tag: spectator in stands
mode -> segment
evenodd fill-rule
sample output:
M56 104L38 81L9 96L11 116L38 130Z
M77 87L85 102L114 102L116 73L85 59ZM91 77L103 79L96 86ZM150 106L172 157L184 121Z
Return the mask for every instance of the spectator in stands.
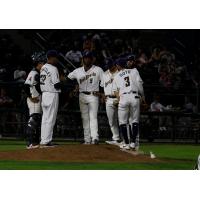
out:
M88 36L86 36L83 42L83 51L87 50L91 51L92 49L92 37L89 33Z
M169 67L168 63L166 59L163 59L160 63L158 68L158 72L160 75L159 81L164 87L168 88L172 86L172 83L170 73L170 65Z
M8 96L6 90L3 88L1 88L0 93L0 107L7 108L7 107L11 107L15 104L13 104L13 100Z
M142 50L141 49L141 53L140 51L137 61L138 59L138 65L139 67L143 67L144 65L148 64L149 61L148 60L147 54Z
M15 106L14 105L14 102L13 101L7 94L6 90L3 88L1 88L0 91L0 109L3 109L1 108L5 109L11 107ZM0 127L1 133L4 133L5 131L6 126L6 122L9 117L9 114L6 109L5 111L4 109L3 114L0 115Z
M82 59L82 56L81 51L79 51L78 41L75 41L71 50L66 53L65 57L71 61L74 65L78 67L78 65L79 67Z
M158 62L160 60L160 56L161 48L159 47L154 47L152 51L151 57L149 61L150 62Z
M154 100L151 104L150 107L150 111L153 112L162 112L167 111L170 109L167 107L163 106L160 102L160 96L158 95L154 95ZM164 131L168 130L166 128L166 117L164 116L160 116L158 117L159 121L159 129L160 131Z
M14 80L18 82L24 82L26 78L26 72L23 70L22 70L21 66L18 66L16 70L14 72Z
M196 107L191 101L190 97L187 97L186 95L185 99L184 110L186 113L192 113L196 112Z
M2 66L0 66L0 81L2 81L6 80L6 74L7 72L6 67Z

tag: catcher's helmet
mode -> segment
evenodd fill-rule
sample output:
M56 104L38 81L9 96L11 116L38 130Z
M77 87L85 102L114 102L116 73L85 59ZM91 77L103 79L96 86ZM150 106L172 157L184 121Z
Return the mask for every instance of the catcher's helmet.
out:
M31 56L33 63L34 67L35 66L39 63L46 63L46 59L47 60L45 52L36 52Z

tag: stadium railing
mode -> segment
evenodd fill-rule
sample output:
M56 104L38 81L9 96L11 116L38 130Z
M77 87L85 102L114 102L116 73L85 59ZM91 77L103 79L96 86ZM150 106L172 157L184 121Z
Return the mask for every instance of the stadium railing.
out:
M189 113L175 112L141 112L140 135L141 141L156 142L182 142L199 143L200 135L200 114ZM64 110L59 110L56 124L54 132L54 137L66 140L81 140L83 137L82 123L81 118L80 111ZM25 139L26 136L25 131L27 123L28 117L27 113L18 109L8 109L0 108L0 133L3 138L12 137L21 139ZM100 138L105 139L111 139L111 134L107 118L105 111L99 111L98 116L99 130ZM166 130L160 130L159 122L160 118L164 118Z

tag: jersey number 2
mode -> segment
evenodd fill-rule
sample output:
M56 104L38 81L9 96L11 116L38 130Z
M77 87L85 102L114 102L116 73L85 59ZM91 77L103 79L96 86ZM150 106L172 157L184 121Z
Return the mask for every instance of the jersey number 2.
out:
M40 75L40 84L42 85L46 84L44 82L46 79L46 75Z
M93 78L90 78L89 83L92 84L93 82Z
M130 86L130 82L129 77L125 77L124 79L126 83L125 84L126 87Z

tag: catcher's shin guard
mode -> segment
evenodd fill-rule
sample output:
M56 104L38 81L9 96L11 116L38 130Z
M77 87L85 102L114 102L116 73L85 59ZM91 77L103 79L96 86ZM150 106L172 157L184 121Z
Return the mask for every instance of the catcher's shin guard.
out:
M27 137L27 141L28 145L33 144L39 144L40 136L40 131L41 119L41 115L39 114L32 114L29 119L28 124L26 131Z
M137 123L133 123L132 125L131 138L132 142L135 143L136 142L136 138L138 134L139 128L139 124Z
M126 144L129 144L129 141L127 131L127 125L126 124L122 124L121 126L120 124L120 129L124 140Z

